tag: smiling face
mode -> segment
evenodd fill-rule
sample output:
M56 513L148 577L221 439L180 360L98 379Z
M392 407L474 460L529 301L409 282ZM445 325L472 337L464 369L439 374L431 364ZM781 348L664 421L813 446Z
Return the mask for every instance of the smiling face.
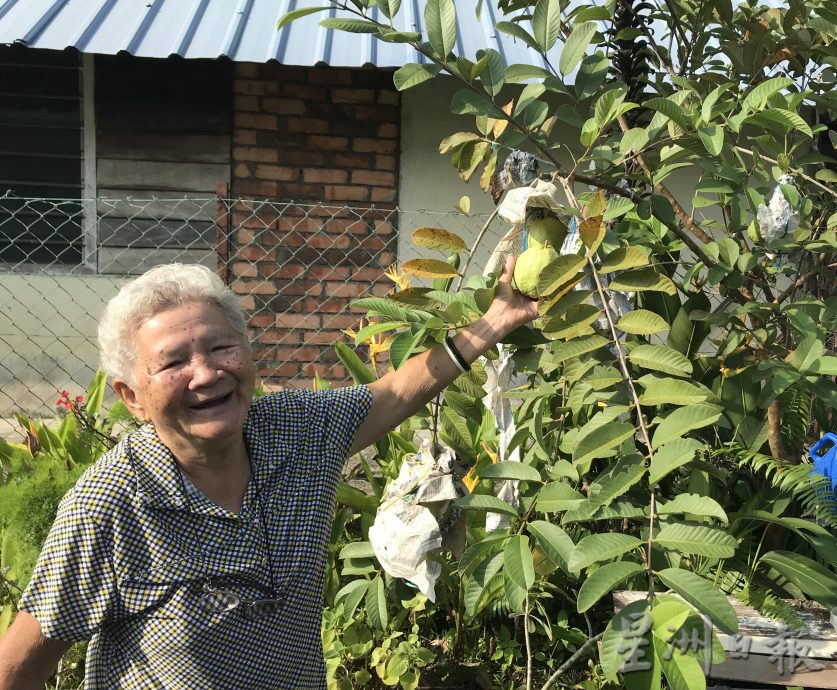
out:
M159 437L177 455L190 452L204 453L222 449L228 445L241 442L243 425L251 402L255 384L254 369L249 349L229 324L220 308L215 305L197 301L187 303L161 312L144 322L135 333L136 358L135 383L130 385L122 381L114 381L114 388L134 415L140 420L152 422Z

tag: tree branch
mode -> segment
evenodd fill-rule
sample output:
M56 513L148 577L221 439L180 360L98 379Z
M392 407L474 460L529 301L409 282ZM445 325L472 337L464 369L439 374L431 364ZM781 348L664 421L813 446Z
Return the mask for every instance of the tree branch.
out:
M608 183L586 175L580 175L575 172L572 176L572 181L576 181L580 183L590 185L619 196L630 199L636 203L642 202L642 197L634 191Z
M770 404L767 411L768 429L768 441L771 453L775 457L786 461L793 464L799 464L799 458L796 458L785 449L781 439L781 414L779 404L779 399L775 398Z
M625 384L627 385L632 402L636 411L637 421L642 440L647 450L648 463L652 461L654 453L648 429L642 412L642 408L637 391L628 367L627 362L604 288L602 284L595 264L592 257L588 257L588 263L597 292L602 305L602 310L608 323L613 346ZM653 583L651 557L655 511L655 495L652 487L650 499L650 518L649 533L647 545L646 570L649 582L649 593L653 594ZM577 206L577 202L574 197L567 180L561 179L566 194L573 204Z
M472 245L464 267L460 273L456 289L457 292L461 287L465 276L472 262L475 252L485 235L491 222L495 219L499 211L499 205L493 211L481 229Z
M532 656L529 629L529 598L527 594L525 601L524 622L524 635L527 659L526 684L526 690L532 690Z
M684 49L684 64L682 64L679 73L680 75L684 74L685 67L688 61L688 56L691 52L691 44L680 22L676 12L676 8L672 5L671 0L664 0L666 6L670 14L675 31L679 33Z
M708 266L718 266L717 262L705 253L698 243L693 239L692 235L706 244L713 242L713 239L694 222L667 188L661 183L655 183L654 190L669 201L678 219L691 233L684 232L676 223L663 221L667 228L679 239L701 260ZM734 293L739 295L738 301L752 301L754 297L751 291L743 287L738 287ZM653 180L653 174L641 154L637 154L636 158L648 180ZM623 116L619 116L617 120L621 129L624 133L629 129Z
M810 183L816 186L831 195L837 198L837 192L823 184L814 178L804 173L799 168L790 168L789 166L788 170L801 177ZM739 146L735 146L735 149L751 156L754 158L759 157L775 165L778 165L778 161L764 155L760 153L756 153L751 150Z
M807 280L820 272L823 268L822 263L825 258L825 254L821 254L819 257L818 265L797 278L792 284L777 297L773 300L775 304L780 304L790 297L796 289L802 286Z
M699 227L685 211L667 187L661 183L655 183L654 186L655 191L669 201L676 215L682 224L690 230L693 235L699 239L705 244L711 243L714 240L703 229ZM639 163L643 171L649 180L653 180L653 175L643 156L638 153L636 159ZM623 115L620 115L617 120L621 130L624 134L630 129Z
M588 648L598 642L604 636L604 631L589 639L563 664L552 675L541 688L541 690L547 690L554 685L557 680L580 658L587 652Z

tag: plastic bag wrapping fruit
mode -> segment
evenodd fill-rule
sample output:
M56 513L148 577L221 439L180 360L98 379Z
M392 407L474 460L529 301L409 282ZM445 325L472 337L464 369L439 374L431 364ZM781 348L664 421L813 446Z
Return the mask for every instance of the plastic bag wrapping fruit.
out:
M509 190L498 208L498 215L512 225L509 231L503 236L494 249L483 270L483 275L501 274L508 256L519 256L524 250L524 227L528 213L535 209L547 209L557 216L561 208L553 198L558 188L551 183L536 178L530 185Z
M398 477L388 485L369 532L369 539L376 557L385 571L394 577L400 577L414 584L431 602L435 602L435 582L442 569L438 562L427 559L427 555L446 546L461 554L464 543L464 521L460 519L460 511L454 508L453 501L469 493L461 478L464 473L457 463L453 450L445 446L437 446L434 453L431 440L426 438L417 454L404 458Z
M783 174L774 188L773 193L767 205L761 203L757 210L757 217L761 235L766 242L770 243L780 239L788 233L793 231L799 226L799 214L791 205L782 189L782 185L792 185L793 177Z
M513 369L512 352L501 344L498 359L484 361L487 380L483 387L486 393L482 399L485 406L494 416L498 432L498 460L520 462L520 452L519 447L508 453L508 447L516 431L510 399L503 394L512 388L525 383L525 377L516 376ZM518 481L506 480L499 483L497 496L515 508L519 505ZM511 523L508 516L490 511L486 517L486 531L493 532L508 528Z
M797 194L793 185L793 178L788 175L782 175L774 188L773 193L768 203L759 205L757 211L758 233L767 245L771 244L794 232L799 225L800 219L798 209L793 207L788 200L786 192L790 194ZM766 255L780 267L787 261L794 265L798 263L798 252L793 252L789 254L782 252L767 252ZM758 237L751 234L751 238L757 241Z

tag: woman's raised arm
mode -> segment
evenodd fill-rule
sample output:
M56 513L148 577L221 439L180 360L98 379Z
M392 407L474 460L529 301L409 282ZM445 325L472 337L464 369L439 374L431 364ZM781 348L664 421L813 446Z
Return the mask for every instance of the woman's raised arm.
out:
M411 358L398 369L390 372L368 386L372 394L372 405L366 418L356 433L350 453L354 454L366 447L417 412L455 379L460 371L442 345L438 345ZM494 300L483 317L455 335L453 343L466 362L470 364L509 333L537 316L537 302L514 290L511 285L515 259L511 256L507 261L504 273L499 280Z

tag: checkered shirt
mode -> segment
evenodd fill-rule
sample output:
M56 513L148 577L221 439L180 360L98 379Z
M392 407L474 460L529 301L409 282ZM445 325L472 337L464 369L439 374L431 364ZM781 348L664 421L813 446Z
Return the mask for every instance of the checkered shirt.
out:
M46 637L69 641L89 640L85 688L98 689L323 690L326 686L320 633L325 565L337 484L356 430L368 413L372 395L364 386L323 391L282 391L254 400L244 427L256 481L250 481L239 516L216 505L196 491L186 495L173 457L149 424L127 437L95 463L64 498L20 607L37 618ZM200 605L206 579L224 576L244 602L267 596L247 580L269 587L269 561L273 569L273 589L285 598L281 611L265 618L246 619L240 608L222 613L210 612Z

